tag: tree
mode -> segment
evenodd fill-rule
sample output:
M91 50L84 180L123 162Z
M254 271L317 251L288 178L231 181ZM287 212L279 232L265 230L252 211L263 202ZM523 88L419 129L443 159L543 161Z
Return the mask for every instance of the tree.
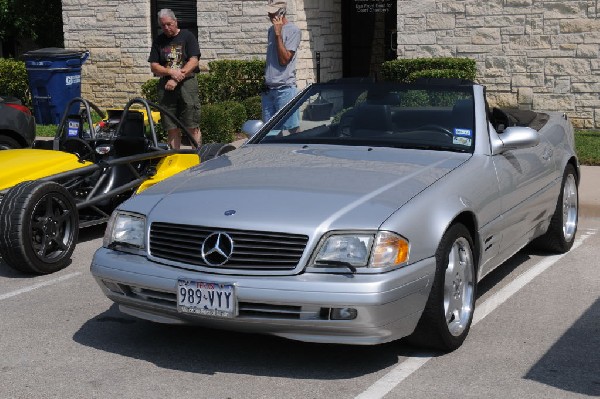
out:
M17 44L21 41L27 39L34 42L39 47L62 47L64 43L62 12L62 4L61 0L0 0L0 40L14 51Z

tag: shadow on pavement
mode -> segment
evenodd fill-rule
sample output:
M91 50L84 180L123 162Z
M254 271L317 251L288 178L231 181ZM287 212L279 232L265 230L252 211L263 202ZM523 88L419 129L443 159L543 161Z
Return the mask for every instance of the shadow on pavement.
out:
M328 380L348 379L376 372L397 364L400 357L419 354L411 347L398 342L374 346L351 346L312 344L293 341L273 336L213 330L196 326L163 325L136 319L120 312L114 303L107 311L86 322L74 335L74 341L86 346L104 351L150 362L161 368L211 375L217 373L225 373L305 379Z
M526 379L535 381L566 391L588 395L592 397L600 397L600 298L588 309L546 353L541 359L537 361L525 376Z

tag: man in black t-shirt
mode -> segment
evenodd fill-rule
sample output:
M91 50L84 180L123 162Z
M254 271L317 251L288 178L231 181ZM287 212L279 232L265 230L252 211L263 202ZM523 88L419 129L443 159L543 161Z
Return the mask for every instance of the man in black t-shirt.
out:
M198 42L192 33L178 28L177 20L173 12L169 9L161 9L158 14L158 19L162 32L153 42L148 60L153 73L160 78L158 85L158 103L180 119L199 145L201 144L201 133L199 127L199 119L200 107L196 74L199 70L198 65L200 54ZM163 127L168 133L168 143L171 148L179 149L181 144L181 133L175 123L165 115L161 115L161 122Z

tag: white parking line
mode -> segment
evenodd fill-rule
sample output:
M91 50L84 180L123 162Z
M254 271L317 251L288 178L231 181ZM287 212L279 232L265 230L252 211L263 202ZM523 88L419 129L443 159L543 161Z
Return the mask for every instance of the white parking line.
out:
M474 326L535 278L557 262L568 253L546 257L529 270L519 276L514 280L482 303L477 306L474 313L472 325ZM382 398L404 380L434 357L424 353L422 356L417 356L409 357L377 381L361 394L356 397L356 399L373 399ZM573 245L571 251L576 249L588 238L597 233L597 230L588 230L579 237Z
M14 297L43 287L53 285L66 280L77 276L83 274L80 272L76 272L68 274L46 281L27 287L14 291L4 294L0 294L0 301Z

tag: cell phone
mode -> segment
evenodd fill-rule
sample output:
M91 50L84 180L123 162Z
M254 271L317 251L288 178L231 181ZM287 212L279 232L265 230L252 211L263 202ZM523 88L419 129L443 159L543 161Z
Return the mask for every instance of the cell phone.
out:
M285 12L285 8L281 8L277 11L276 15L279 17L283 17L284 16L286 11Z

